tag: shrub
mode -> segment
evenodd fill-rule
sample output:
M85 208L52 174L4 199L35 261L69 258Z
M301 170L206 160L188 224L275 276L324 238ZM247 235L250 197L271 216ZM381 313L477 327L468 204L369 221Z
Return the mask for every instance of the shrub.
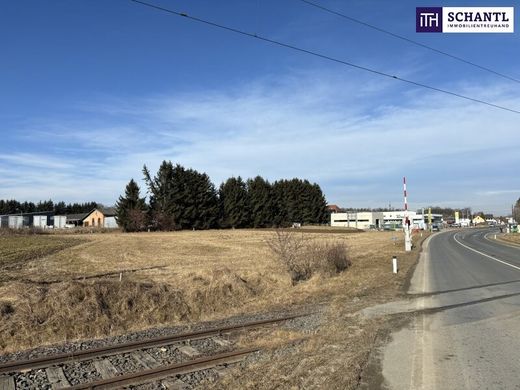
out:
M310 279L314 273L319 272L330 276L342 272L352 265L348 257L348 249L345 243L341 242L321 242L305 238L303 233L299 234L289 231L277 229L272 237L267 240L267 244L271 250L288 271L290 273L293 284L302 281Z

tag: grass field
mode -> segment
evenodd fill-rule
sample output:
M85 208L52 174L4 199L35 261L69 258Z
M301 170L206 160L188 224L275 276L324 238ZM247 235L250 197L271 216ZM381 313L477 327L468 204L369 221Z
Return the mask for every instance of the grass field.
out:
M106 336L144 329L151 326L171 325L222 318L239 313L250 313L320 303L326 307L327 325L300 347L308 365L292 366L298 363L293 359L285 359L275 367L270 365L261 368L270 371L282 387L300 381L297 377L315 366L350 367L352 374L331 380L349 387L363 364L380 323L354 317L353 313L363 307L390 299L400 294L407 272L414 263L418 250L405 254L402 232L369 232L357 233L322 229L307 232L303 229L296 234L320 242L344 242L347 246L352 266L344 272L335 276L316 274L310 280L293 285L287 271L277 260L266 243L275 234L268 230L234 230L188 231L161 233L28 236L0 237L0 254L7 254L0 264L0 353L63 341ZM259 379L254 371L228 376L226 385L232 388L247 387ZM323 349L332 345L339 349L333 364L322 356ZM391 255L398 255L401 273L391 274ZM299 338L299 335L282 334L279 339Z

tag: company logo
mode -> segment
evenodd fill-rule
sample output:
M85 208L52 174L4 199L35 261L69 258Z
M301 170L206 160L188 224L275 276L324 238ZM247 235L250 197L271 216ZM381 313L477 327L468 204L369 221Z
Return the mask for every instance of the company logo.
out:
M443 14L442 7L416 7L416 32L442 32L443 20Z
M437 32L450 33L514 33L514 7L416 7L416 32L425 33Z

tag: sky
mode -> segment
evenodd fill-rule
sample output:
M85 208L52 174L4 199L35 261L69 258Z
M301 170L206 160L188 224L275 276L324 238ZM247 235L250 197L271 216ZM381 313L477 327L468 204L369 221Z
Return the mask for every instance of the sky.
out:
M407 177L409 209L434 205L457 208L467 207L504 216L520 196L520 115L429 90L151 9L127 0L19 0L2 3L0 18L0 199L37 201L49 198L69 202L95 201L113 205L131 178L137 179L145 193L141 167L146 164L153 173L164 159L207 173L217 187L228 177L306 178L321 185L328 202L343 207L403 207L402 178ZM148 0L154 4L393 75L520 111L520 84L359 25L296 0L190 0ZM432 5L416 1L353 0L349 1L314 0L321 5L520 80L520 26L514 34L428 34L415 32L415 7ZM505 6L502 2L476 0L462 5L481 6ZM445 0L435 6L459 6L462 2ZM506 6L515 6L518 20L519 1L510 1Z

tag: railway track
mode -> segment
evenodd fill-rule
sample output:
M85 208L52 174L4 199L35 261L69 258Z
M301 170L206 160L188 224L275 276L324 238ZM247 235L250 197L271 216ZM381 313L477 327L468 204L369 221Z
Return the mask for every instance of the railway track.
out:
M187 386L177 377L184 375L212 369L211 376L218 376L219 369L228 365L239 362L259 349L235 349L233 343L222 337L245 330L280 324L309 314L300 314L280 318L257 321L200 331L125 343L98 348L89 349L26 360L12 361L0 365L0 390L16 390L40 388L47 389L69 388L74 389L107 389L118 388L156 381L161 381L157 388L183 389Z

